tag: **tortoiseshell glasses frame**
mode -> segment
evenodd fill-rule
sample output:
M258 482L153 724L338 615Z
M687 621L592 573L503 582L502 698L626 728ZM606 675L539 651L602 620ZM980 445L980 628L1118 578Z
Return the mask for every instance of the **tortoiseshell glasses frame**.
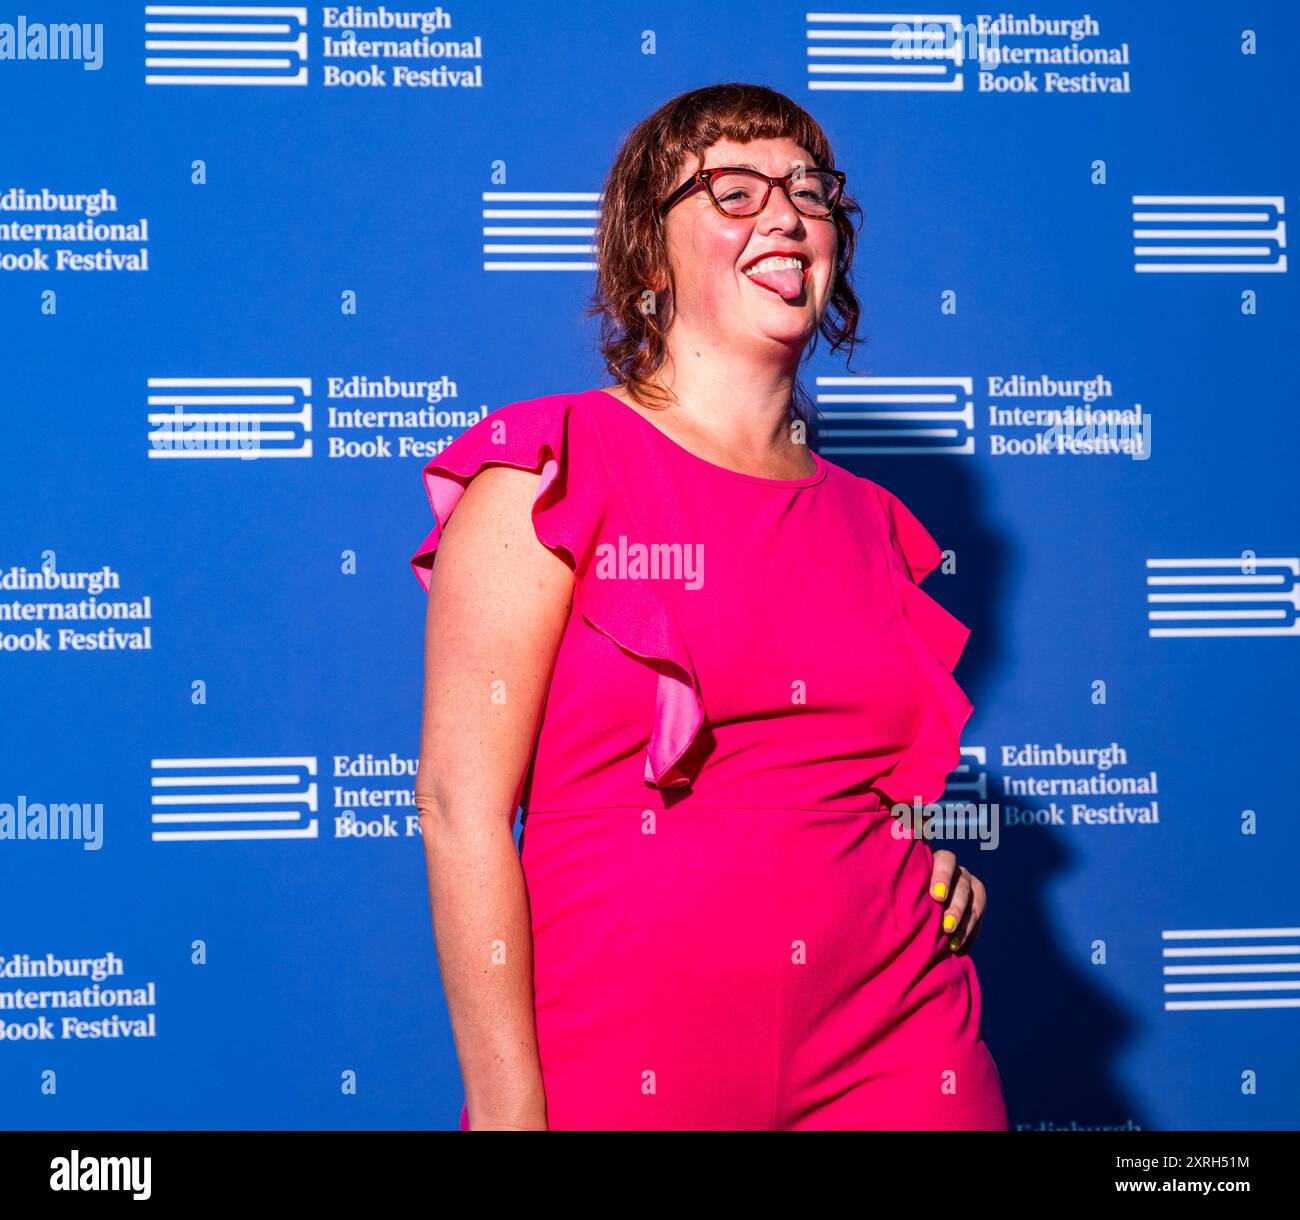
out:
M679 186L659 208L659 216L664 216L674 206L701 185L705 187L710 201L718 212L730 218L748 218L760 214L766 206L773 188L779 186L785 191L791 203L800 214L812 218L826 219L832 215L841 198L846 179L845 172L818 167L796 169L786 176L774 177L746 167L725 166L698 171ZM716 198L712 184L713 178L725 174L742 174L756 179L766 184L762 199L754 210L744 212L728 211ZM832 192L824 211L805 211L791 191L791 185L805 180L812 174L824 175L835 181Z

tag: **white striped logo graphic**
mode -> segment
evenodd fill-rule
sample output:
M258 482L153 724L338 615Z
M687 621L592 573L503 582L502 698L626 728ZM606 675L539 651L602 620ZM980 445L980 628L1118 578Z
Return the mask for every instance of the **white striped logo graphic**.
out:
M1132 197L1135 271L1142 273L1245 272L1286 272L1284 201L1282 196L1252 196L1136 195Z
M1165 1000L1165 1011L1300 1008L1300 927L1279 928L1200 929L1163 931L1164 994L1183 998Z
M298 86L307 84L307 8L264 5L149 5L145 6L146 85L249 86Z
M312 383L310 378L222 378L174 378L152 377L148 379L150 458L304 458L312 455Z
M818 429L819 451L825 455L896 454L973 454L974 446L973 377L822 376L816 378L816 399L820 414Z
M214 758L161 758L151 760L153 841L178 842L318 838L317 807L317 759L313 756Z
M1147 560L1149 637L1300 636L1300 558L1244 558L1240 555L1229 558L1159 558Z
M597 268L592 259L595 228L600 212L600 192L526 192L489 191L483 193L484 271L591 271Z
M957 766L948 776L944 794L939 802L944 808L943 832L932 844L936 849L946 847L950 850L961 851L957 843L980 841L988 835L987 825L991 812L988 806L987 748L982 746L960 747L960 760ZM945 840L949 838L953 840L952 846Z
M944 799L959 802L986 802L988 797L987 748L982 746L960 747L960 763L949 775Z
M820 91L963 91L963 38L961 17L951 14L836 13L814 12L807 14L808 88Z

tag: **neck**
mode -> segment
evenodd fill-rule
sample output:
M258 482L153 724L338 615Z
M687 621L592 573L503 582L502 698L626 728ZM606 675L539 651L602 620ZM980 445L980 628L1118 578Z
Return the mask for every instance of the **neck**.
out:
M758 460L787 457L799 444L791 433L793 390L799 353L776 345L764 352L718 350L714 338L692 335L678 317L667 338L668 358L657 380L675 397L675 403L669 410L677 425L734 455ZM804 454L807 466L812 464L811 455Z

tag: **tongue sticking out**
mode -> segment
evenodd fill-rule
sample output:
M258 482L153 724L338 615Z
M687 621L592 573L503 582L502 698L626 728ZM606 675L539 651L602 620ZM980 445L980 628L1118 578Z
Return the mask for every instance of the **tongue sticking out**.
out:
M791 300L799 297L803 290L803 275L800 270L793 268L785 268L759 272L746 277L776 293L786 300Z

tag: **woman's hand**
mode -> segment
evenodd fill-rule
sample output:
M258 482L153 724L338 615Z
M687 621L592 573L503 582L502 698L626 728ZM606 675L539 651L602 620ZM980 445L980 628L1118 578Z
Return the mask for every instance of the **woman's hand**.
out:
M960 952L969 949L979 934L987 902L985 885L966 868L958 865L954 852L944 849L933 850L933 867L929 893L933 900L944 908L944 930L950 934L947 943L950 950Z

